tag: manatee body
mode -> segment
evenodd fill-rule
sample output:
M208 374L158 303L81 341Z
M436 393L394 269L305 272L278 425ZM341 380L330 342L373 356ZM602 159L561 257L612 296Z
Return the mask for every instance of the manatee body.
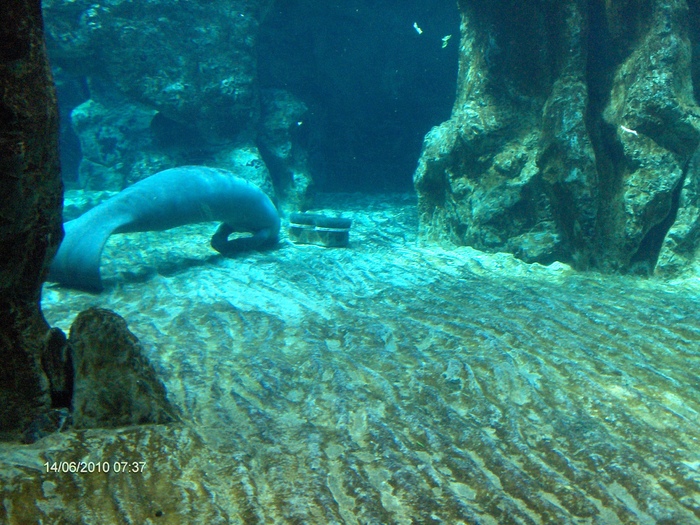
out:
M100 264L101 254L108 237L114 233L161 231L187 224L215 221L221 221L222 225L212 238L212 247L226 256L246 250L262 248L276 243L280 227L280 219L274 204L259 187L225 170L198 166L186 166L161 171L125 189L110 199L93 208L78 218L64 224L65 235L50 268L48 279L66 286L94 291L101 291ZM251 237L228 240L228 235L234 232L253 233Z

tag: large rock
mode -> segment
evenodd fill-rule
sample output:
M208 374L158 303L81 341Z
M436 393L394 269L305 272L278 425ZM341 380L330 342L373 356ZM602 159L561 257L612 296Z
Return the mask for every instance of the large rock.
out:
M41 285L49 264L62 237L61 220L62 191L57 148L58 120L54 90L44 48L40 0L7 0L3 5L0 27L0 251L0 357L0 439L14 439L33 420L49 409L51 402L48 381L40 366L40 356L46 343L49 328L44 320L39 307Z
M689 12L686 1L618 2L605 3L571 0L554 3L474 2L462 0L461 54L457 96L451 119L429 132L414 180L418 192L422 237L470 245L490 251L510 251L525 260L547 263L558 258L583 268L649 273L655 266L663 245L669 253L685 243L689 226L673 229L674 242L662 244L677 215L685 216L698 206L694 183L687 182L688 162L700 140L700 111L694 99L688 17L698 20L697 9Z
M176 411L167 401L165 390L145 356L138 340L128 329L125 320L112 311L98 308L92 308L80 313L71 327L69 344L72 349L75 374L73 400L73 421L76 428L106 428L149 423L166 423L176 420Z
M677 206L677 212L674 217L673 224L664 239L656 270L658 274L673 276L693 266L700 270L700 150L698 150L693 157L688 165L682 187L673 197L678 199Z

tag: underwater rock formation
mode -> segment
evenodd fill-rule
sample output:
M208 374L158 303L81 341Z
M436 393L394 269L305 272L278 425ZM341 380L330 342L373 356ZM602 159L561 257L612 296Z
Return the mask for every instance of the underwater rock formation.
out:
M296 98L293 94L283 90L273 89L261 92L262 111L260 141L271 169L281 179L277 182L281 187L285 200L284 204L292 210L304 210L308 208L311 198L310 190L313 182L311 177L307 154L298 144L294 137L300 127L304 125L303 118L309 109L304 103Z
M169 2L139 0L98 5L84 0L45 0L51 61L68 93L59 88L59 102L65 115L89 99L95 107L82 107L78 116L92 127L64 133L66 165L64 180L73 184L77 179L78 134L84 151L80 188L102 189L101 180L140 180L144 161L158 169L187 164L202 164L230 169L230 165L218 163L221 150L242 143L267 150L269 132L264 92L283 90L302 100L309 110L300 129L291 134L295 167L264 152L282 203L292 209L304 209L311 169L317 188L339 191L408 191L424 134L430 127L447 118L453 101L456 72L457 37L444 46L442 41L458 34L458 13L454 0L395 0L379 3L369 0L352 0L340 3L219 0L185 7ZM130 104L157 111L146 135L138 122L134 137L118 127L118 113ZM223 106L217 90L240 88L244 96L232 95ZM249 114L246 119L228 118L226 113ZM412 25L417 20L426 29L419 35ZM309 152L301 162L301 148Z
M176 420L176 411L167 401L165 389L145 357L138 339L130 332L123 318L108 309L92 308L80 313L72 325L68 342L72 349L75 372L73 403L73 422L76 428L108 428L149 423L166 423Z
M700 265L700 148L694 155L688 165L682 187L675 196L678 200L675 219L663 242L656 269L658 274L674 276L693 264Z
M47 27L47 42L53 66L60 68L64 76L83 79L88 100L72 110L73 127L79 139L83 155L79 170L79 183L82 188L119 190L155 171L185 164L216 164L212 157L223 145L254 140L259 117L255 46L259 20L265 9L265 1L210 2L205 5L186 3L174 8L170 2L140 0L100 6L88 1L46 0L43 4Z
M296 209L303 208L311 178L304 154L294 142L289 143L291 156L279 155L284 144L294 137L289 132L292 121L280 121L280 110L287 117L298 115L304 105L289 95L283 100L263 102L263 107L269 110L263 122L260 115L261 98L257 75L257 41L260 22L271 4L270 0L245 1L179 5L175 9L167 2L138 1L99 7L85 1L47 0L44 5L47 21L47 37L53 65L67 78L83 79L88 100L63 110L71 112L72 125L82 150L77 179L82 189L118 191L156 171L180 165L199 164L228 169L251 166L249 180L274 197L272 178L258 149L258 134L273 164L274 179L278 180L283 200Z
M462 18L458 91L451 118L428 133L414 180L418 194L422 237L470 245L482 250L510 252L528 262L568 261L581 268L648 273L653 270L662 251L661 263L667 265L676 250L684 250L686 261L697 247L697 206L697 177L688 171L688 162L700 142L700 112L693 94L691 43L697 32L689 32L689 18L699 23L698 9L682 0L614 2L570 0L555 3L477 2L459 1ZM683 223L674 228L675 217L683 217Z
M111 101L103 103L89 98L71 111L71 123L76 134L79 138L82 155L78 170L78 182L81 188L89 190L101 190L120 191L130 183L146 177L161 167L166 168L172 156L159 153L155 147L151 126L157 112L150 108L124 101Z
M89 88L119 94L152 107L174 122L192 126L206 137L213 139L230 138L254 129L257 117L256 65L254 51L259 20L270 1L251 2L238 0L233 2L181 3L174 9L170 1L152 1L114 2L102 6L90 1L45 0L44 7L47 23L47 40L53 60L68 71L101 80L99 88L94 81Z
M49 328L42 315L39 306L41 284L62 236L61 223L62 190L57 149L58 119L54 89L44 47L40 2L32 0L7 0L3 5L3 15L0 19L0 251L0 355L3 359L0 374L0 439L13 438L35 418L49 409L51 402L48 382L40 366L40 356L46 343Z

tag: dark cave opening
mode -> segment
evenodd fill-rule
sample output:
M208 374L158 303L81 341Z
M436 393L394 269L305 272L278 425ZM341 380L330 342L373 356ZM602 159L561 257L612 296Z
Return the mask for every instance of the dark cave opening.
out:
M407 191L412 189L412 177L420 152L424 135L432 127L449 118L455 95L459 38L459 13L454 0L393 0L381 3L370 0L321 3L310 0L297 0L278 4L267 16L261 26L258 57L260 87L287 90L310 107L304 122L307 128L304 139L315 183L320 191Z

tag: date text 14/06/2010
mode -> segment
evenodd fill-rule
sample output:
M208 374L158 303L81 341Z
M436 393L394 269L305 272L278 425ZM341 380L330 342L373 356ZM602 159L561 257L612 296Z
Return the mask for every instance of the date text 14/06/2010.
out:
M101 462L47 462L43 464L47 472L78 473L106 473L110 472L119 473L141 473L145 471L146 462L126 461L105 461Z

